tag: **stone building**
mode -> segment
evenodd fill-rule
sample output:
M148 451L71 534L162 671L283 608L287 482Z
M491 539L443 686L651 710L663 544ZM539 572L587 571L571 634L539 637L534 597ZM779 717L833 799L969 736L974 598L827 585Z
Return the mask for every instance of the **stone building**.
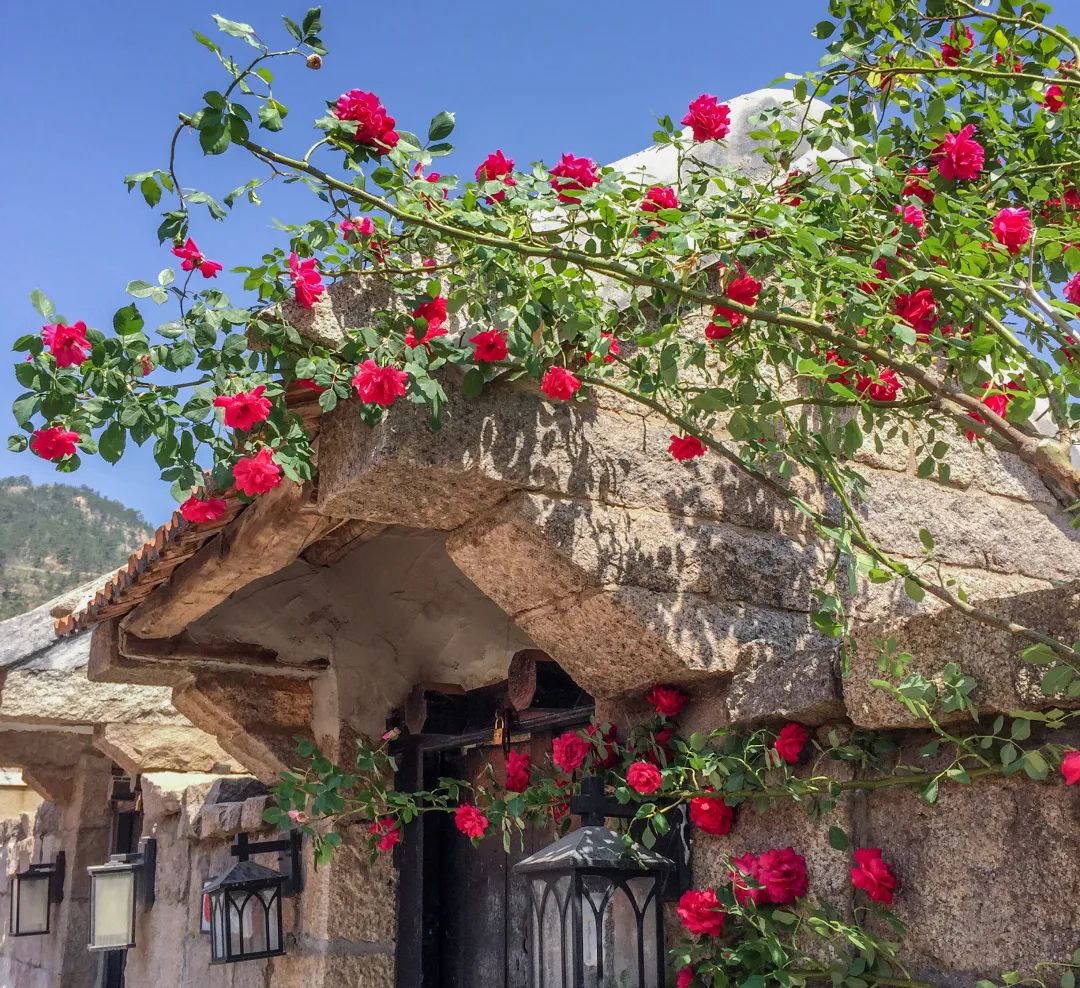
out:
M809 612L828 560L799 514L716 457L674 465L666 452L671 428L618 399L552 405L527 384L500 384L477 399L452 393L444 426L432 433L421 409L399 403L372 429L346 405L325 416L299 391L291 400L318 440L318 478L312 485L285 484L207 527L172 520L127 565L52 627L49 607L5 623L0 645L11 652L0 698L0 766L17 767L48 802L0 830L6 873L37 851L68 847L69 883L56 936L0 941L0 986L130 985L384 987L523 985L524 921L502 847L472 848L450 829L411 825L394 856L369 861L366 826L345 826L332 862L316 872L308 858L303 893L284 902L285 955L216 967L200 925L203 883L228 868L233 835L264 833L265 786L296 759L296 737L312 739L332 758L348 760L355 737L380 735L395 716L408 727L397 785L421 786L435 774L475 772L479 756L500 760L496 719L540 756L554 731L597 715L626 725L644 716L643 693L655 682L682 683L693 695L683 720L685 731L796 720L816 731L882 730L913 750L925 739L902 709L867 683L876 674L875 643L893 634L914 656L912 668L934 677L951 660L979 681L974 698L983 713L1047 706L1013 636L957 617L930 598L916 604L894 583L864 586L848 602L860 647L853 669L842 677L837 641L816 631ZM841 825L856 845L885 847L904 885L895 910L908 927L903 954L913 977L952 987L1066 958L1080 943L1080 788L1011 778L944 787L936 808L905 787L850 794L827 817L814 821L795 805L745 813L728 837L693 836L689 864L695 886L726 882L726 856L791 844L808 858L812 895L851 913L850 860L829 846L828 827ZM935 563L981 606L1075 640L1080 623L1080 536L1051 492L1018 458L965 444L953 446L949 486L916 476L918 436L905 434L854 456L869 485L864 524L882 547L913 562L924 558L917 530L933 532ZM137 914L135 947L126 952L122 982L85 951L85 866L103 861L121 812L136 812L139 832L158 840L156 902ZM302 333L331 337L382 299L376 287L343 284L294 322ZM549 698L515 710L505 686L512 666L543 670ZM109 803L109 787L118 775L128 779L128 802ZM825 508L826 495L805 477L805 498Z

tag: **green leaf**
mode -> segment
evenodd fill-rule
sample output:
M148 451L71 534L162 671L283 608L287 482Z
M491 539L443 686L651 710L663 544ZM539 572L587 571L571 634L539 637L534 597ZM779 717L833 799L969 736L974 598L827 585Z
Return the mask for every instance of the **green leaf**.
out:
M428 133L428 137L429 141L434 142L442 141L451 134L455 126L455 114L447 111L442 111L433 118L430 123Z
M18 425L23 426L28 425L39 404L39 396L35 393L27 393L18 397L13 403L12 407L13 415Z
M279 131L283 129L283 119L288 113L287 107L276 100L270 98L259 108L258 115L260 122L260 127L272 131Z
M28 447L28 438L24 435L16 434L8 437L7 448L12 452L20 452L25 451Z
M923 600L925 596L925 592L922 587L911 578L906 578L904 582L904 589L907 596L915 602L919 602Z
M1038 643L1025 649L1021 653L1021 658L1025 661L1037 665L1050 665L1058 661L1056 653L1046 645L1042 643Z
M120 460L124 452L126 444L126 431L119 423L114 421L102 432L99 441L99 453L107 463L114 464Z
M1053 667L1044 674L1039 687L1045 696L1054 696L1066 689L1072 681L1076 673L1069 665L1061 664Z
M30 299L33 306L42 317L47 320L53 317L55 311L55 307L51 301L40 289L35 289L30 292Z
M919 537L924 549L928 553L934 549L934 540L930 532L924 528L920 528L919 533Z
M834 849L840 851L846 851L849 846L849 838L843 829L838 826L831 826L828 832L828 838L830 846Z
M1015 718L1012 724L1010 735L1013 740L1022 741L1031 737L1031 721L1025 718Z
M812 32L812 36L820 40L829 38L835 31L836 25L829 21L822 20L816 24Z
M143 329L144 321L136 306L132 303L116 311L113 318L113 327L117 335L124 336L137 334Z
M1022 762L1022 766L1027 775L1034 780L1043 780L1047 778L1049 773L1049 766L1041 754L1037 751L1028 751L1024 756Z
M239 38L254 47L260 47L255 37L255 29L251 25L241 22L233 21L213 13L213 18L222 32L228 35Z
M1065 970L1062 974L1060 980L1060 988L1075 988L1076 982L1075 973L1071 970Z

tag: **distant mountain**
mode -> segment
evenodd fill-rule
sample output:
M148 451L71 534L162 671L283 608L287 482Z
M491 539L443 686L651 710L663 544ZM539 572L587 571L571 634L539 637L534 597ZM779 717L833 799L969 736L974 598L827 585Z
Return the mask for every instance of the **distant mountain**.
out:
M121 565L135 548L148 539L152 530L141 514L84 486L57 484L35 485L27 476L0 478L0 620L19 614Z

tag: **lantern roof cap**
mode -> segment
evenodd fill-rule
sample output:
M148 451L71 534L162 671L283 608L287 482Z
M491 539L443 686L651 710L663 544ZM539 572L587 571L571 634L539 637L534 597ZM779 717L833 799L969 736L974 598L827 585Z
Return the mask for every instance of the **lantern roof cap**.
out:
M272 882L281 883L286 879L281 873L249 860L236 863L227 871L212 881L204 891L208 894L223 888L244 886L250 883L267 883Z
M602 826L585 826L572 831L554 843L526 858L513 867L516 872L523 873L563 872L576 869L599 868L629 871L669 870L674 864L667 858L636 843L625 844L623 838Z

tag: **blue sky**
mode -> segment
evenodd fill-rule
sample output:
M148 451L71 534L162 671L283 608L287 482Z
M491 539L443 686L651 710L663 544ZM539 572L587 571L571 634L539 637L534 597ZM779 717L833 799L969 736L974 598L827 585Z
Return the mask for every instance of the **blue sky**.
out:
M828 10L823 0L763 0L757 3L704 0L565 2L388 3L331 0L323 5L324 40L331 51L321 72L307 71L297 60L280 71L275 94L290 107L287 129L269 140L286 151L305 148L313 139L307 123L324 111L324 101L351 87L376 91L403 128L423 133L430 117L444 108L457 112L456 153L441 171L468 174L489 151L500 147L520 165L569 151L607 162L648 145L656 114L682 115L688 101L704 91L726 98L764 86L783 73L815 67L822 48L809 32ZM145 0L43 0L9 5L3 21L8 42L0 67L0 118L6 151L0 158L3 280L0 284L3 340L40 329L40 320L26 298L35 286L45 291L66 317L107 329L129 279L152 277L174 260L156 240L157 217L121 184L124 174L164 165L176 111L197 109L202 91L224 87L218 62L190 36L192 27L217 37L211 13L253 23L271 45L285 40L278 14L301 18L307 5L286 6L287 0L191 0L178 6ZM87 484L142 511L152 523L164 520L174 504L147 451L132 450L116 468L90 457L76 474L62 475L30 454L11 454L0 440L0 474L28 473L37 481L62 480ZM197 215L192 231L206 255L230 266L255 260L265 245L284 242L271 220L307 218L295 190L270 188L260 208L242 205L224 225ZM182 180L219 196L256 172L238 151L208 162L191 140L180 162ZM8 433L15 431L9 403L21 389L5 371L1 399ZM1076 23L1080 0L1057 3L1058 20Z

